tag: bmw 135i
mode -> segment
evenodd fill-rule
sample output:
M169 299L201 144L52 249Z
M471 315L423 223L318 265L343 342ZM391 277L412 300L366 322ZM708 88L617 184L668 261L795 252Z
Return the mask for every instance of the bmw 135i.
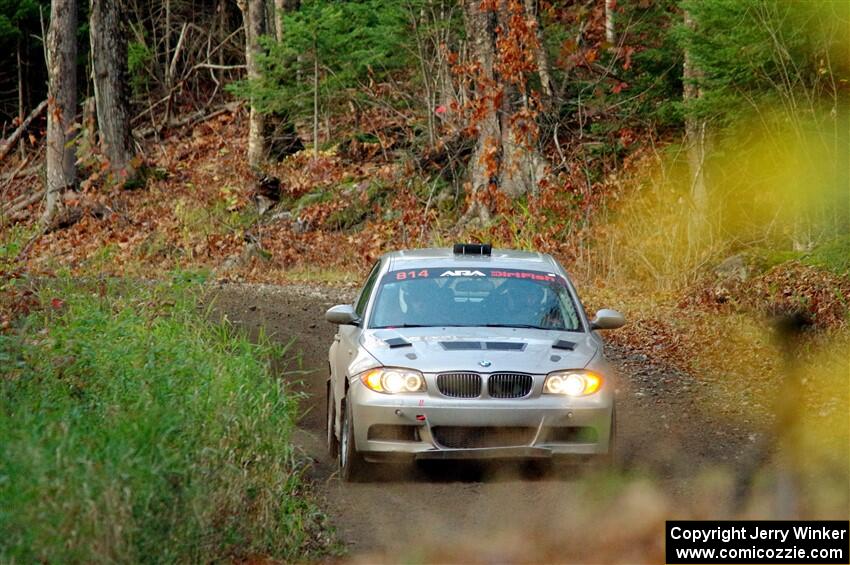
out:
M329 352L330 376L327 383L327 442L330 455L338 458L343 480L366 479L370 463L435 459L589 459L610 457L614 449L616 421L613 370L603 354L603 343L596 331L623 326L624 316L613 310L601 310L589 320L565 270L549 254L491 249L489 245L458 244L452 249L404 250L386 254L374 264L354 304L333 306L325 318L339 327Z

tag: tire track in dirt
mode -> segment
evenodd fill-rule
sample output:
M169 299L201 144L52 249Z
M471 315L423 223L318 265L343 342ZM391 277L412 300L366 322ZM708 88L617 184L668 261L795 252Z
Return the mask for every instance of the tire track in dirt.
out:
M320 286L224 284L212 290L213 312L256 336L261 331L282 344L290 344L290 362L274 369L305 395L295 442L313 462L311 474L331 521L355 562L408 560L445 561L473 559L480 561L573 561L591 557L595 561L605 561L605 555L621 560L640 562L664 560L658 541L663 534L663 520L677 517L675 497L699 498L694 480L700 468L736 465L753 437L749 430L737 429L722 415L707 412L700 397L707 385L680 371L649 362L645 357L609 347L609 355L619 368L618 409L620 463L634 475L652 477L652 483L636 478L627 484L587 469L542 469L521 465L434 464L423 470L412 466L377 468L374 483L344 484L336 478L336 462L327 455L325 446L324 393L327 376L327 351L336 329L323 316L327 307L352 300L355 290ZM592 519L619 533L606 545L604 535L590 544L580 536ZM604 495L613 488L618 496Z

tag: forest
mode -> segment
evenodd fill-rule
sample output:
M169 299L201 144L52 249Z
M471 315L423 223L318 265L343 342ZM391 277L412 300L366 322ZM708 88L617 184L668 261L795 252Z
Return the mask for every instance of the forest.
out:
M277 325L259 304L288 319L299 301L273 299L282 288L318 312L331 297L354 295L375 259L388 251L475 242L551 254L570 272L590 310L615 305L629 323L604 337L617 352L632 423L624 433L624 462L606 481L579 483L605 489L605 502L572 501L599 523L617 530L617 504L626 516L665 519L775 518L848 519L850 467L850 49L850 2L830 0L0 0L0 561L310 561L347 555L386 562L486 561L492 556L465 538L453 554L374 539L357 549L351 511L334 502L322 460L310 451L311 376L327 370L304 336L331 342L322 318ZM507 561L658 562L664 533L628 524L620 537L576 550L575 538L542 537L536 550L492 550ZM706 414L706 432L730 450L651 451L641 438L663 428L685 443L691 427L671 422L674 410ZM652 404L668 418L662 424L646 411ZM438 480L396 488L428 486L446 487Z

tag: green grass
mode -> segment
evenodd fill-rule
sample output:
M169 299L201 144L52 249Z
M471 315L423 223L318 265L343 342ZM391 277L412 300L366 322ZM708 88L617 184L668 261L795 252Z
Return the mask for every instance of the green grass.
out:
M0 562L203 562L271 557L288 561L313 557L327 551L323 518L311 501L290 442L296 411L296 398L268 373L271 359L286 352L263 340L258 346L226 326L209 323L198 310L193 282L178 282L142 287L105 282L84 285L65 279L44 284L38 294L41 305L10 334L0 336Z
M756 247L747 251L748 261L756 268L757 272L764 272L778 265L791 261L798 261L806 265L841 275L850 275L850 234L826 240L816 246L810 251L794 251L789 249Z
M828 241L818 246L803 257L802 262L809 265L831 271L837 274L847 275L850 274L850 235L846 235Z

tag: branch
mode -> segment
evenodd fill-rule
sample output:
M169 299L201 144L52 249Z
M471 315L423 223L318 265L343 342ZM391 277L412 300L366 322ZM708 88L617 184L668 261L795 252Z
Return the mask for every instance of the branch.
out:
M171 120L167 123L162 125L157 128L151 127L134 131L134 134L143 138L154 134L166 127L173 128L187 126L194 126L209 120L225 113L234 112L242 105L242 101L230 103L207 114L202 110L191 113L177 120Z
M248 67L244 64L228 65L221 65L209 63L200 63L191 68L192 71L205 68L208 69L222 70L245 69Z
M3 144L0 148L0 161L2 161L17 141L33 120L45 110L47 106L47 100L44 100L36 107L22 123Z
M23 200L3 210L3 213L7 215L12 215L40 201L44 197L45 191L43 190L39 190Z

